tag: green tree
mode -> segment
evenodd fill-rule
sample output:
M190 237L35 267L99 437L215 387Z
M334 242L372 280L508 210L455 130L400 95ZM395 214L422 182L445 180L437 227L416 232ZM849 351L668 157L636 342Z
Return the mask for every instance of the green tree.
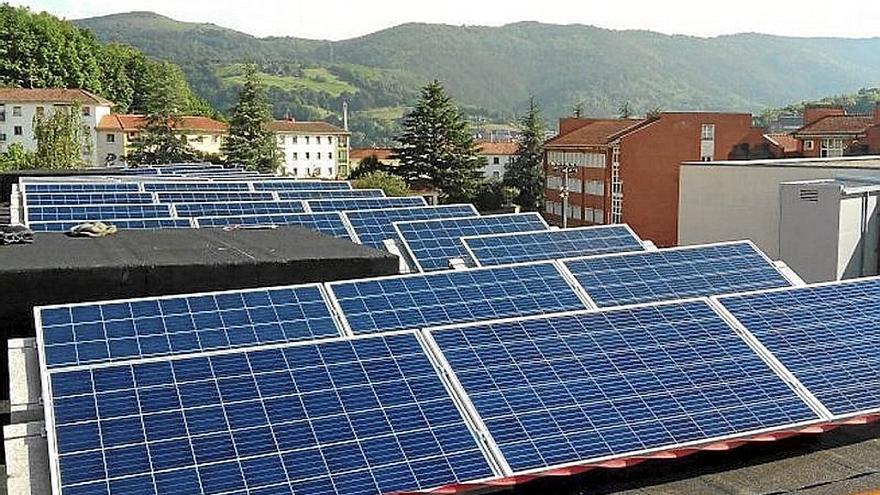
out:
M244 79L230 123L229 134L223 144L222 151L225 155L228 163L243 166L248 169L266 173L275 173L281 164L281 154L278 149L276 134L268 128L273 117L264 86L260 79L256 65L246 65Z
M618 106L618 117L622 119L627 119L631 118L633 114L629 101L626 101Z
M36 161L33 152L25 149L21 143L13 143L8 146L7 151L0 153L0 171L22 170L36 168Z
M82 108L78 103L67 107L57 107L52 111L34 117L33 125L35 138L37 145L33 158L40 168L51 169L69 169L85 167L88 163L92 145L89 134L82 120Z
M443 86L436 80L424 87L413 111L403 118L403 131L397 139L399 145L393 149L395 157L400 160L400 166L394 169L394 173L403 176L409 183L424 181L440 190L444 202L470 201L475 195L482 180L481 169L486 161L477 155L477 147L462 114L445 93Z
M145 101L147 113L145 125L133 142L132 150L128 157L128 162L137 165L174 163L192 161L198 156L186 141L174 131L181 115L179 109L186 104L186 87L175 76L180 69L169 63L161 63L148 83L148 92Z
M390 168L379 160L376 155L371 155L362 159L358 164L354 171L347 177L351 180L354 180L377 171L382 171L386 172L390 170Z
M526 211L540 211L544 200L545 171L543 166L544 140L546 125L541 115L539 107L533 97L530 101L528 111L519 120L519 125L521 132L516 153L512 162L506 164L503 183L506 187L514 188L519 192L513 201Z
M393 197L401 197L410 195L411 192L405 180L399 176L383 171L374 171L359 178L353 182L353 186L358 189L381 189L385 192L386 196Z

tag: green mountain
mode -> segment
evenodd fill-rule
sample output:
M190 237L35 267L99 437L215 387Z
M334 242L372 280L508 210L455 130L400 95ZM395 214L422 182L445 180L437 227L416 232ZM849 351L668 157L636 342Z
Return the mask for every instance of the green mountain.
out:
M588 113L611 116L624 100L638 113L657 107L668 109L759 111L793 102L880 85L880 39L793 38L754 34L742 34L709 38L665 35L646 31L617 31L582 25L554 25L526 22L497 27L466 27L426 24L406 24L354 39L333 42L285 37L259 38L211 24L182 23L153 13L135 12L80 20L76 23L91 30L102 40L128 43L153 56L165 58L181 65L197 92L222 111L232 105L240 62L256 61L263 71L278 116L337 119L342 100L349 100L353 113L352 124L360 141L384 142L393 132L395 118L412 101L419 86L433 78L441 79L469 115L495 120L510 120L534 94L549 118L568 113L575 102L583 102Z

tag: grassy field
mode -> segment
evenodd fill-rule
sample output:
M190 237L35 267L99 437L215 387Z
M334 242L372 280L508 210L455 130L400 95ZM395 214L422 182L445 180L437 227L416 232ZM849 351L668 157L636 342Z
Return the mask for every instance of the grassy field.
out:
M287 91L295 91L305 89L325 93L333 97L337 97L344 93L358 93L358 88L340 79L325 68L307 68L302 70L302 76L284 75L285 76L264 73L260 73L261 80L269 87L275 87ZM240 65L232 65L217 69L217 75L228 83L239 85L243 83L243 78Z

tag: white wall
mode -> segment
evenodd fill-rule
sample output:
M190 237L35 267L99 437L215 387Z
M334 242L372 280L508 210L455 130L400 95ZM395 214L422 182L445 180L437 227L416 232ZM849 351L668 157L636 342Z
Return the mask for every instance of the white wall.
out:
M499 180L503 179L506 165L513 161L514 155L479 155L485 157L487 165L483 169L484 178ZM498 163L495 163L496 159Z
M316 177L312 174L315 168L320 168L320 173L317 177L324 178L335 178L338 173L337 167L338 135L318 134L302 134L286 132L277 132L280 147L283 151L285 173L298 178Z

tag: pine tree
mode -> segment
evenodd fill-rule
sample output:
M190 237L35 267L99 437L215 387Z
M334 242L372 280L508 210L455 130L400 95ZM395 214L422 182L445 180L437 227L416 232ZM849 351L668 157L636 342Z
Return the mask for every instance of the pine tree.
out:
M521 132L516 153L513 162L506 164L503 183L506 187L515 188L519 192L514 202L526 211L540 211L543 202L545 177L543 163L543 145L546 126L541 116L539 107L532 97L527 113L520 118L519 125Z
M180 119L179 108L185 108L187 101L186 87L176 75L179 68L167 63L161 63L148 82L148 91L145 101L147 112L145 125L134 141L132 150L127 159L129 163L142 165L149 164L162 164L188 162L197 159L197 153L188 144L182 136L178 136L175 129Z
M248 169L266 173L275 173L281 164L281 155L278 149L276 134L269 129L272 116L265 89L259 78L256 66L247 64L244 75L244 83L239 93L238 101L234 109L230 125L229 134L223 144L222 151L226 156L227 163L244 166Z
M443 202L470 201L476 194L482 179L482 170L485 160L477 155L477 147L459 110L445 93L443 86L435 80L422 89L420 98L415 107L403 120L403 132L397 139L399 145L394 150L395 157L400 160L400 165L393 170L404 178L411 184L420 180L441 190Z

